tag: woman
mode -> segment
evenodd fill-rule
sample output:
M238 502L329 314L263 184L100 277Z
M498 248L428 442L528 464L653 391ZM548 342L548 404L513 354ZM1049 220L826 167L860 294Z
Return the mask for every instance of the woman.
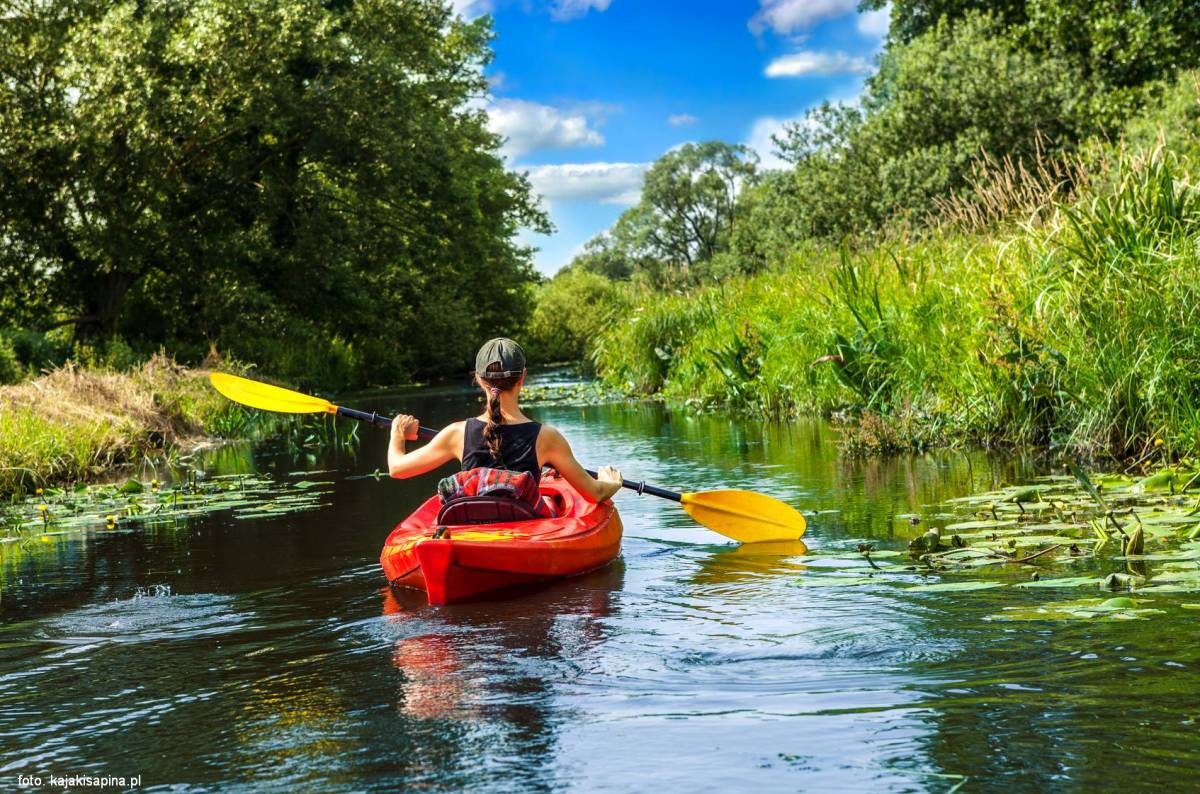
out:
M460 459L463 472L478 466L530 473L536 483L542 466L551 465L587 500L594 503L609 499L621 489L622 476L618 470L608 466L600 468L598 480L589 475L575 458L567 441L557 429L530 420L519 408L519 397L525 375L525 356L520 346L508 338L495 338L486 343L477 353L475 373L477 383L484 392L487 407L482 415L446 426L426 445L411 452L405 451L405 441L417 439L418 420L410 415L399 415L393 421L388 456L389 474L396 478L408 478L430 471L453 459Z

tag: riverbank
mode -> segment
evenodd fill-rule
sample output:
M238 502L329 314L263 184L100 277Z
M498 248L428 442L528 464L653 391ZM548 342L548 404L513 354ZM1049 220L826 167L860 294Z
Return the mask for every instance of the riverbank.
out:
M119 466L176 454L216 437L234 436L246 432L249 414L216 393L207 382L207 370L185 368L159 354L138 369L123 372L104 368L85 368L70 363L37 378L15 385L0 387L0 497L9 497L48 485L86 481L108 473Z
M1174 459L1200 451L1200 289L1194 276L1200 263L1200 192L1188 180L1188 163L1161 151L1120 155L1073 172L1074 193L1065 196L1059 181L1028 174L997 174L976 192L986 198L949 206L941 228L869 242L861 247L814 245L800 248L777 270L681 294L630 287L621 293L621 314L601 334L592 352L600 377L628 393L655 395L700 409L732 409L773 418L821 413L842 424L845 448L860 454L917 450L944 443L1022 444L1089 457Z

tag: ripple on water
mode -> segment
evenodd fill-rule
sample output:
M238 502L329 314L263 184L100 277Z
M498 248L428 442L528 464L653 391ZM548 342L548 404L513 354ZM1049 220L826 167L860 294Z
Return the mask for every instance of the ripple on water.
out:
M45 640L67 644L111 642L134 643L210 638L242 631L254 621L254 614L238 611L238 600L233 597L214 594L172 595L167 592L99 603L71 611L41 624L35 636Z

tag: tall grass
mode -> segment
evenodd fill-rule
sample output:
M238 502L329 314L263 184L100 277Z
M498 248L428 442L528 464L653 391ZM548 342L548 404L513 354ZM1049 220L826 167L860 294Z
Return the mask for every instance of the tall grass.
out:
M155 356L142 368L127 373L103 368L83 368L68 364L31 381L0 388L0 496L18 494L46 484L86 480L109 470L112 466L136 461L207 435L242 429L239 423L246 421L245 413L211 389L203 372L183 368L163 356Z
M1041 444L1087 454L1135 455L1162 439L1171 451L1200 450L1200 191L1179 176L1187 166L1158 150L1142 157L1127 153L1062 169L1019 172L1009 163L973 201L953 205L962 216L923 236L903 235L865 249L808 248L779 270L686 295L631 294L632 312L604 332L593 354L600 374L614 386L706 407L729 407L774 416L821 412L858 417L855 426L879 442L864 441L866 447L918 447L947 438Z

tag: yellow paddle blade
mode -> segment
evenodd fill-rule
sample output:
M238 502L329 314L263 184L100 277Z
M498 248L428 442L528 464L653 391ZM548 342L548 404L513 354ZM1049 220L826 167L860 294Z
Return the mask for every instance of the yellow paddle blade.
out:
M774 498L755 492L739 490L718 490L705 492L682 494L682 504L686 512L699 523L721 534L743 543L794 541L805 535L806 520L796 509Z
M323 412L336 413L338 407L326 400L268 384L224 373L216 372L210 374L210 380L215 389L230 400L244 405L262 410L285 413L314 413Z

